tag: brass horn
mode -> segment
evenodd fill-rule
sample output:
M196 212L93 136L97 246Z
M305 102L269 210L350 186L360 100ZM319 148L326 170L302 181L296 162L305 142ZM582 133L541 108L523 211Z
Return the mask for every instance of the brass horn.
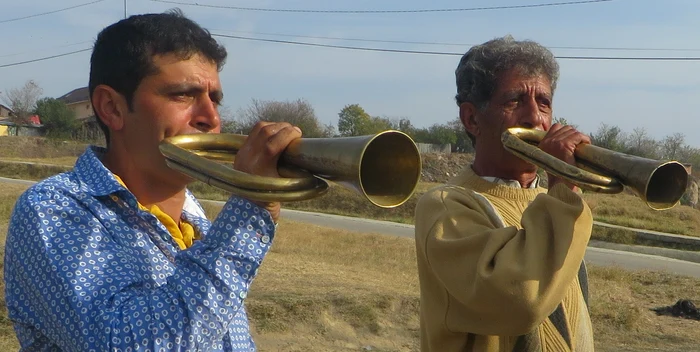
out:
M613 151L598 146L587 144L581 144L575 149L575 154L577 166L573 166L550 155L535 146L546 135L545 131L515 127L509 129L502 134L502 143L507 150L515 155L544 169L549 173L565 179L583 189L603 193L619 193L626 187L630 189L636 194L652 209L661 210L672 208L677 204L687 189L688 171L682 164L676 161L663 161L650 159Z
M237 134L201 134L181 135L164 139L159 146L161 153L165 156L167 165L171 168L203 182L253 200L264 201L297 201L310 199L325 194L328 188L328 180L362 194L370 203L383 208L394 208L406 202L413 194L420 178L422 165L418 148L409 136L399 131L387 130L373 135L331 138L300 138L291 142L280 158L279 172L282 178L256 176L235 170L220 163L224 161L231 162L235 159L235 154L243 145L248 136Z

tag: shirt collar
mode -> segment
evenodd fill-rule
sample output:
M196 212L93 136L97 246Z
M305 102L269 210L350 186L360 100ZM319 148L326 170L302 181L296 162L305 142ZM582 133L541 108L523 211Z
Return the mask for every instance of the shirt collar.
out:
M105 196L120 191L126 191L126 188L121 185L116 179L111 171L105 167L101 160L106 150L105 148L96 146L89 146L85 151L78 159L73 170L82 183L85 192L93 196Z
M504 179L495 177L486 176L482 176L482 179L486 180L486 181L507 186L515 188L522 188L519 182L515 180ZM540 178L538 174L528 188L531 189L537 188L539 185Z
M74 168L74 172L81 181L85 192L96 197L109 195L121 191L126 192L133 197L133 195L123 186L119 182L111 171L105 167L101 160L106 150L105 148L96 146L90 146L86 150L77 160ZM190 190L186 188L186 196L182 212L199 218L206 218L205 212Z

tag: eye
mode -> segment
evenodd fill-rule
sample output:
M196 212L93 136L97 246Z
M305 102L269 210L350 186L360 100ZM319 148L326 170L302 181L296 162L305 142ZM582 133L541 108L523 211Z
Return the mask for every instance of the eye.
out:
M210 98L210 99L214 105L218 107L222 105L222 99L215 96L211 97Z
M188 92L174 92L169 95L172 97L172 98L181 100L184 99L192 97L190 96L192 95Z
M506 100L506 104L505 102L506 107L515 107L518 105L519 101L520 100L516 97L512 98L510 98Z

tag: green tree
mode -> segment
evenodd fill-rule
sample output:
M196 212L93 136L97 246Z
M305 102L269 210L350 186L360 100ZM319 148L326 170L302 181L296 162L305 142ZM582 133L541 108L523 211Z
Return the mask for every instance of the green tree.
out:
M358 135L366 135L375 134L382 131L393 129L392 123L389 119L378 117L371 117L367 122L360 126L359 130L357 131Z
M342 109L338 115L339 116L338 125L338 131L341 136L354 136L363 135L368 128L372 123L372 117L358 104L350 104L352 105L347 105Z
M456 140L452 147L452 152L467 153L474 153L474 148L471 140L467 134L465 128L462 122L458 116L456 118L448 122L448 126L453 130L455 134Z
M416 129L408 118L398 118L400 119L395 119L391 120L391 128L402 132L412 137L414 137L414 136Z
M429 143L436 144L455 144L457 141L457 136L453 128L446 124L434 124L428 128Z
M70 138L73 134L80 126L80 122L76 120L75 113L74 111L67 107L65 103L54 98L41 98L36 103L36 109L34 110L34 114L38 115L45 129L47 137L58 138Z

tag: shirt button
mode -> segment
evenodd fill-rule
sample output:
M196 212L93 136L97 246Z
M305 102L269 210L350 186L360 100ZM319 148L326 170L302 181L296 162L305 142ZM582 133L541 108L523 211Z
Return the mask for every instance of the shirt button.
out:
M269 243L270 239L269 236L265 235L263 237L262 235L261 242L266 244Z

